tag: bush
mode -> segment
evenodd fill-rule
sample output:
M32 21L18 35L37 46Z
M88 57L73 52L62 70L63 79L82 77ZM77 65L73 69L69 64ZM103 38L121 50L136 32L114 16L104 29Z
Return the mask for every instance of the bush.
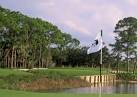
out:
M131 80L136 80L136 75L132 73L119 73L116 75L118 80L119 79L120 79L128 81Z

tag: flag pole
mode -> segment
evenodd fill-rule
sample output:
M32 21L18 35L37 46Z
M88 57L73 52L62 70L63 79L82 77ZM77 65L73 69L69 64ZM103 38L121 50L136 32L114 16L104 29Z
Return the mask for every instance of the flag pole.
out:
M101 97L102 91L102 71L101 73L102 69L101 71L102 67L102 52L103 40L102 39L103 33L102 29L101 32L101 45L100 58L100 90L99 97Z

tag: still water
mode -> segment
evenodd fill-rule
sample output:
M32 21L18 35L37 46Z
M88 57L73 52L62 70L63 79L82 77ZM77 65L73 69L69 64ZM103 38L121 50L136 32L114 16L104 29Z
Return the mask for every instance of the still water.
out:
M102 93L109 94L115 93L120 94L118 93L123 93L126 94L124 93L129 94L137 94L137 82L136 84L134 83L135 84L131 83L117 82L113 83L107 83L102 86ZM80 88L66 89L60 92L71 93L98 93L100 88L99 87L98 85L94 85L90 87Z

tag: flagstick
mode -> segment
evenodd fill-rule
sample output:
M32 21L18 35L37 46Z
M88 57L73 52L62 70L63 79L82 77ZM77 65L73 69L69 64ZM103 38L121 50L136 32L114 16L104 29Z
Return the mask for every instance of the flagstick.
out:
M99 97L101 97L102 91L102 75L101 77L102 73L101 75L102 62L102 47L103 43L102 42L104 41L101 41L101 46L100 59L100 88ZM102 38L103 31L101 29L101 36Z

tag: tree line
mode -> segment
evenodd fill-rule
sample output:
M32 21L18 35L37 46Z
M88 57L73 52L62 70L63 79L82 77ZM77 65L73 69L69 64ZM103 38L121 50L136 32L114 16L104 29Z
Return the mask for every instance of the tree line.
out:
M69 34L65 32L62 32L58 27L47 21L43 20L39 18L34 18L21 14L23 13L12 11L11 10L0 7L0 67L5 68L43 68L55 66L62 67L64 66L77 67L81 66L86 67L95 67L99 66L100 54L100 52L92 53L94 54L87 55L87 50L89 47L80 45L80 41L78 39L74 38ZM130 69L130 64L135 64L132 66L135 71L136 65L136 59L137 55L136 53L137 47L136 49L137 43L137 32L136 34L137 26L137 19L132 17L128 17L121 20L117 23L114 31L115 35L115 42L114 44L110 44L111 48L111 51L106 47L103 48L103 67L117 68L117 72L119 69L119 67L123 66L128 72Z
M19 12L10 11L10 10L0 7L0 61L1 67L16 68L20 67L23 68L43 67L48 67L48 65L52 64L53 58L52 60L52 55L53 55L55 60L60 60L60 64L62 64L63 56L65 49L68 47L72 48L78 46L80 42L75 38L71 38L73 37L69 34L61 32L61 30L56 26L50 23L39 18L32 18L22 14ZM54 54L52 53L53 51L54 53ZM58 56L57 58L55 57Z
M137 19L133 17L129 17L119 20L115 27L114 34L115 32L115 42L114 44L110 44L110 45L112 48L112 54L115 60L114 62L116 69L117 67L117 72L122 68L128 72L131 71L135 72L137 66L136 62L137 64Z

